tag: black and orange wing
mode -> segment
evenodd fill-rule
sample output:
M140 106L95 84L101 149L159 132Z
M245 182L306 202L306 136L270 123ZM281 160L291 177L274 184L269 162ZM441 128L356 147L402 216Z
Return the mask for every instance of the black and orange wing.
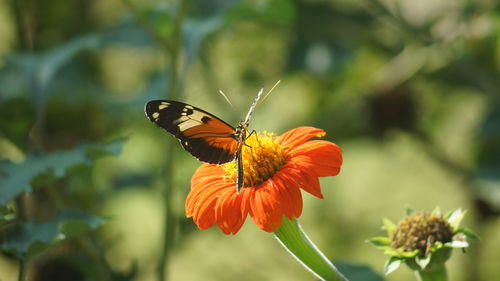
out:
M184 149L191 153L193 156L201 161L214 164L222 164L233 160L237 147L237 139L235 135L235 128L225 122L217 117L199 108L181 102L166 100L152 100L147 103L145 107L145 113L150 120L157 125L175 136L180 142Z

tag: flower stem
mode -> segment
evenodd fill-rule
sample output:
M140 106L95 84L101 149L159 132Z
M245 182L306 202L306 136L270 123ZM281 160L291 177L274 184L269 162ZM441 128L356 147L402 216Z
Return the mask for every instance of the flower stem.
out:
M167 153L165 163L165 189L163 190L164 212L163 245L161 249L161 253L157 265L157 281L168 281L168 268L170 261L170 250L174 247L175 239L175 234L177 226L177 218L173 209L173 176L174 158L172 153L175 143L170 140L167 147ZM179 0L177 10L177 15L173 35L171 39L173 43L170 49L165 47L168 45L164 45L167 56L170 56L171 62L170 68L168 73L169 77L169 88L168 99L176 99L180 93L178 88L179 70L179 66L181 57L182 39L182 25L186 16L188 0Z
M448 278L446 269L444 264L441 264L437 265L437 264L432 267L432 269L420 270L415 271L417 278L418 281L448 281Z
M19 266L18 281L24 281L25 279L25 268L26 262L25 258L21 258L19 261Z
M306 235L296 219L290 220L284 217L279 228L274 233L277 239L289 252L293 256L305 267L321 280L334 280L332 281L341 280L348 280L333 264L312 242Z

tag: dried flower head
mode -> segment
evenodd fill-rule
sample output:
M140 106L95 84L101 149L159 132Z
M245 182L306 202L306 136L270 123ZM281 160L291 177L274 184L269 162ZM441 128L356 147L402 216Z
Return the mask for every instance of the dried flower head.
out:
M404 262L415 271L424 270L434 265L442 266L450 257L452 248L467 248L469 245L466 239L476 239L477 237L473 232L467 229L459 228L459 224L465 215L464 211L460 209L450 212L443 216L437 207L431 214L424 212L418 212L413 214L412 210L407 209L407 216L402 219L397 225L388 219L384 219L384 226L387 231L388 237L376 237L369 240L373 245L385 251L385 253L391 256L385 266L386 275L397 269Z

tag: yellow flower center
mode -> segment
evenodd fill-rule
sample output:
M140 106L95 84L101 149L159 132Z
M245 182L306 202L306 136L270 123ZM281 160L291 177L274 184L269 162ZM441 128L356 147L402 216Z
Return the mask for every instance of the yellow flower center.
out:
M264 133L252 134L247 137L243 146L242 147L242 159L244 175L244 187L254 187L259 185L263 182L272 177L279 168L286 163L287 159L286 148L278 142L272 133L262 132ZM220 166L225 170L225 179L232 182L236 183L237 167L236 161L231 161Z

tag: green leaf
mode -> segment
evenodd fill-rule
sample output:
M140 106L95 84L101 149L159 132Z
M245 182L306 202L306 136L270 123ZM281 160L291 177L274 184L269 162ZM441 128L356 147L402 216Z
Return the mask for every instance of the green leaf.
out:
M45 173L52 173L57 177L62 177L68 167L83 162L89 162L92 160L87 153L88 145L81 145L70 151L62 151L54 152L42 155L29 154L24 162L19 163L15 163L4 161L0 162L0 192L0 205L4 205L10 200L23 192L30 191L30 181L36 176ZM118 153L124 140L119 140L109 144L101 146L101 150L107 150L112 153Z
M434 242L431 246L430 251L433 252L431 251L436 251L442 248L444 245L441 241L438 241Z
M15 218L15 214L13 210L10 208L9 207L0 205L0 228L5 224L11 221Z
M392 257L385 263L384 268L384 274L387 275L393 272L397 269L399 268L402 263L402 259L396 257Z
M184 63L185 66L181 74L181 79L180 84L182 88L186 81L188 74L189 68L196 60L199 54L203 44L206 38L212 34L219 30L224 26L224 22L223 18L219 13L217 15L207 18L200 20L189 19L184 22L183 29L184 39L183 46L186 56Z
M172 34L175 28L175 12L170 6L166 5L159 5L152 8L153 9L148 9L138 13L137 16L139 16L141 21L147 22L148 26L152 27L158 35L162 38L166 39L172 36Z
M31 222L19 224L18 228L11 233L6 240L0 244L0 248L13 253L20 258L29 259L41 253L50 247L64 240L81 234L89 230L94 229L101 225L104 221L103 219L89 215L79 210L61 210L53 220L45 222Z
M409 216L414 212L413 208L412 208L409 206L405 206L405 216Z
M418 264L421 269L425 269L430 262L432 257L432 253L429 253L426 257L422 258L421 259L418 255L415 259L415 262Z
M267 0L258 2L247 1L243 1L231 11L227 15L228 21L231 25L232 23L247 20L254 22L263 22L281 24L291 23L294 19L296 13L294 4L289 0Z
M450 247L455 248L465 248L469 247L469 245L467 241L454 240L454 241L449 242L444 245Z
M4 206L0 206L0 216L2 216L3 217L8 215L12 213L12 209L8 208L10 207Z
M454 231L457 233L462 233L467 237L465 238L476 240L480 240L480 237L475 233L471 230L466 228L461 228Z
M464 217L466 213L466 211L464 211L460 208L446 215L448 222L452 228L454 232L458 229L460 224Z
M410 252L406 251L405 251L401 248L396 249L387 247L389 248L385 248L385 252L384 253L395 257L402 258L412 258L419 254L419 250L415 250Z
M432 211L431 213L432 215L441 216L442 214L441 208L438 206L436 206Z
M95 160L96 159L107 156L113 156L118 155L121 153L123 144L125 140L126 139L118 139L114 141L105 145L90 145L87 150L87 154L90 158Z
M7 56L6 58L7 66L12 68L18 70L19 74L23 79L24 84L31 86L30 90L35 94L35 102L37 109L43 108L45 104L47 89L58 70L59 70L80 52L84 50L97 48L100 44L100 39L98 35L93 34L89 34L67 42L57 47L47 51L41 52L31 52L23 54Z
M372 270L369 266L355 264L340 262L334 262L335 266L340 270L349 281L384 281L385 279Z
M377 247L390 246L391 244L391 240L387 237L375 237L368 240L366 241L368 242L372 244L372 245Z
M392 236L394 232L395 226L395 225L392 221L387 218L384 218L383 221L384 227L387 232L388 236Z

